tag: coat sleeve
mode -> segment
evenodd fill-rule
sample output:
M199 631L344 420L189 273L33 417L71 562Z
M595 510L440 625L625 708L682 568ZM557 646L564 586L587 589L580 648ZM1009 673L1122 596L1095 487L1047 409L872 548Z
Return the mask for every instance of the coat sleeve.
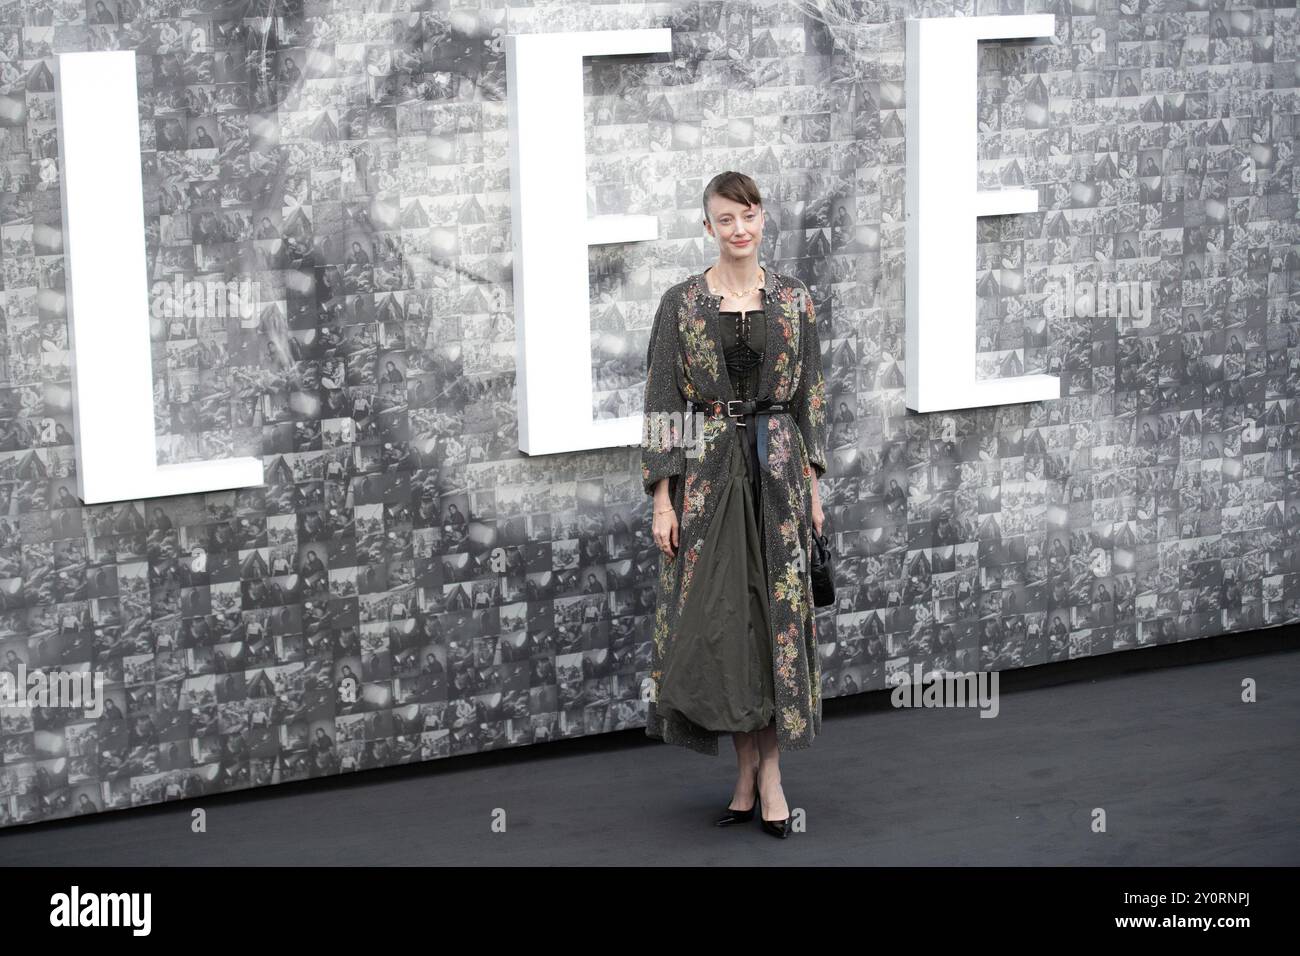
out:
M647 494L652 494L660 479L682 476L685 471L685 451L683 436L686 401L683 386L682 361L670 290L662 298L652 326L648 349L641 451L643 484Z
M795 417L801 432L811 465L818 479L825 474L827 467L826 450L826 394L821 352L813 299L805 284L800 281L804 322L801 331L801 365L800 380L795 399Z

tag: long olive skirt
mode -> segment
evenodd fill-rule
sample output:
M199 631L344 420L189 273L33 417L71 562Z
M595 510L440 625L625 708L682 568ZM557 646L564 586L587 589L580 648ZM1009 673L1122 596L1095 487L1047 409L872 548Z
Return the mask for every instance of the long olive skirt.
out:
M761 531L761 487L752 436L756 427L766 427L766 418L749 417L746 427L733 426L729 429L736 439L728 481L707 529L675 635L668 651L656 699L658 711L675 710L703 729L726 732L746 732L761 729L772 722L775 711L767 585Z

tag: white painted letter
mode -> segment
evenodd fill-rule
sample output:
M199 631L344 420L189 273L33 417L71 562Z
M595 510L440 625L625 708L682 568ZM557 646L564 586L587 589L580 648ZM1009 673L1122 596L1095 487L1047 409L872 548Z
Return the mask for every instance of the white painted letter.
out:
M240 458L158 465L155 442L150 327L135 51L59 53L56 74L56 110L61 164L67 300L74 353L73 387L78 493L85 504L142 499L258 485L264 480L259 458Z
M513 269L517 354L516 377L520 450L531 455L639 444L642 426L641 415L601 421L594 420L588 258L588 245L652 240L658 237L658 221L655 215L587 215L587 203L582 71L583 57L671 52L671 29L661 28L515 35L506 36L508 105L512 190Z
M975 91L978 40L1052 36L1054 17L1049 14L908 19L906 23L906 407L925 412L1046 400L1060 398L1059 377L1039 374L982 380L976 379L976 299L972 270L976 257L976 217L1036 211L1039 197L1035 189L978 190L977 181L977 107Z

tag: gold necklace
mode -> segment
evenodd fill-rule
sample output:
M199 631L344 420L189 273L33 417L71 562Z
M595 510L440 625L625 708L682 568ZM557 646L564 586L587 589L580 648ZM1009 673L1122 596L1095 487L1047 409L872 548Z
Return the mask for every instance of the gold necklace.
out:
M757 290L763 287L765 283L765 270L760 267L760 273L764 278L764 280L760 280L757 284L747 289L739 291L723 288L729 292L732 298L740 299ZM712 287L710 284L710 291L713 292Z

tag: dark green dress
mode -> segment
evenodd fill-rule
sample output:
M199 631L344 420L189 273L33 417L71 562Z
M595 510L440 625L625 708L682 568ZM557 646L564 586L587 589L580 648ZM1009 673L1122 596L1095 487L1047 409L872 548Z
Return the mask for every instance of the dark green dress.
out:
M731 457L729 480L705 534L699 565L712 569L707 585L692 589L680 613L678 636L657 696L658 711L676 710L702 729L724 732L747 732L761 729L772 722L775 710L765 551L763 547L761 484L754 434L756 427L766 426L766 419L750 416L728 429L737 445ZM744 312L720 311L722 344L727 370L737 400L756 398L766 340L765 310L755 309ZM748 619L747 641L726 640L716 621Z

